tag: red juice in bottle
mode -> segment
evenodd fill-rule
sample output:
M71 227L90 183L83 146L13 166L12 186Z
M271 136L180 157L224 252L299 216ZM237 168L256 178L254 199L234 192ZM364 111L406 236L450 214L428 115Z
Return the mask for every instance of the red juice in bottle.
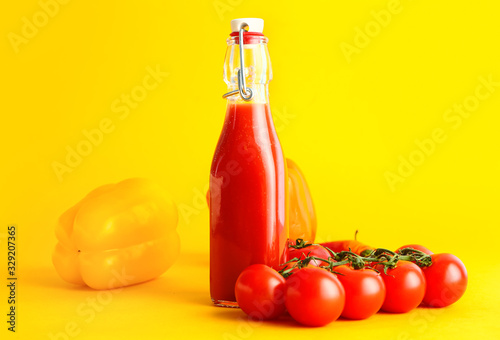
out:
M249 265L259 263L275 267L286 261L286 242L288 237L286 179L286 166L280 142L276 133L268 101L268 83L272 77L271 65L267 48L267 38L262 35L263 20L259 19L238 19L231 22L237 31L232 33L228 41L224 70L225 80L231 90L238 90L238 72L240 64L238 31L240 22L246 22L249 31L244 33L244 59L246 87L251 90L252 96L251 100L244 100L238 93L228 97L227 110L223 127L213 159L210 177L210 284L211 298L215 305L233 307L237 306L234 290L237 277Z

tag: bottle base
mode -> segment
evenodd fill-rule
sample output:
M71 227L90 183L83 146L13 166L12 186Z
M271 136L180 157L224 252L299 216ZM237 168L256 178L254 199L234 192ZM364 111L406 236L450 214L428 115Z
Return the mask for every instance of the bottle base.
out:
M237 302L221 300L217 300L212 298L213 299L211 299L215 306L221 307L232 308L239 308L239 306Z

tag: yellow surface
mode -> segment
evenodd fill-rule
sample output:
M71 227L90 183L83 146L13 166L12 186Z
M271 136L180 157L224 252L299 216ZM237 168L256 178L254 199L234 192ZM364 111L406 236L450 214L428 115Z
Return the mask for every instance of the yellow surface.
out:
M312 2L300 5L281 1L71 1L48 9L52 16L39 14L46 1L3 1L0 12L1 148L0 204L1 268L6 268L5 233L10 222L18 225L18 322L15 336L6 330L7 298L5 269L1 269L1 338L49 339L51 333L69 332L79 339L193 338L242 339L286 337L371 339L443 339L498 338L499 265L492 255L498 249L499 207L500 85L484 87L485 78L500 83L499 6L495 1L454 2L416 1ZM370 320L357 322L340 321L319 329L300 328L288 321L246 325L241 311L212 308L208 292L208 213L204 199L211 160L224 117L222 66L230 18L248 16L263 17L275 74L270 86L272 111L286 155L297 162L307 177L317 210L320 240L345 239L360 229L359 239L370 244L394 248L409 242L421 243L437 252L452 252L464 260L470 275L470 285L463 299L446 310L419 310L403 315L378 314ZM54 231L57 217L94 187L136 176L152 178L167 188L180 206L181 259L158 280L118 291L100 292L68 285L58 277L49 259L56 241ZM431 138L434 144L424 156L415 142ZM410 158L419 165L409 168L405 162ZM67 155L78 147L83 156ZM26 20L39 26L26 29ZM466 107L460 114L456 104Z

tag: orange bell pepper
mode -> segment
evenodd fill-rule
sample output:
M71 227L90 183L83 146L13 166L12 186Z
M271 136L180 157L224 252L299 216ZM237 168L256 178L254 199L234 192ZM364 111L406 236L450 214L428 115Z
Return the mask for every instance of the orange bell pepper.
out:
M299 238L312 243L315 239L317 226L317 222L315 210L311 195L307 183L303 174L297 164L290 159L286 159L288 171L289 209L289 237L291 240L295 240Z
M52 258L56 270L63 279L72 283L86 285L95 289L111 289L139 283L153 279L161 275L175 262L180 250L180 241L176 228L178 219L176 205L161 188L149 180L140 178L131 178L115 184L104 185L92 191L78 203L60 216L56 230L56 236L59 241L54 250Z
M317 222L315 210L311 195L305 178L299 167L291 159L286 159L287 164L288 182L288 188L289 206L288 210L289 222L289 239L294 240L300 238L313 244L316 234L317 226ZM207 204L210 205L210 192L207 191L206 196Z

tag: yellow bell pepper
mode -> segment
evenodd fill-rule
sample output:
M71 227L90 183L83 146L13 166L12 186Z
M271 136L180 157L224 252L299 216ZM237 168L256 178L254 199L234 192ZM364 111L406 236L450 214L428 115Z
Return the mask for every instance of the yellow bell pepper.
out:
M60 216L56 230L56 236L59 241L54 250L52 258L56 270L63 279L72 283L86 285L95 289L108 289L122 287L147 281L156 278L166 271L177 259L180 249L180 241L176 228L178 219L176 205L161 188L149 180L140 178L131 178L118 183L101 186L92 191L78 203Z

